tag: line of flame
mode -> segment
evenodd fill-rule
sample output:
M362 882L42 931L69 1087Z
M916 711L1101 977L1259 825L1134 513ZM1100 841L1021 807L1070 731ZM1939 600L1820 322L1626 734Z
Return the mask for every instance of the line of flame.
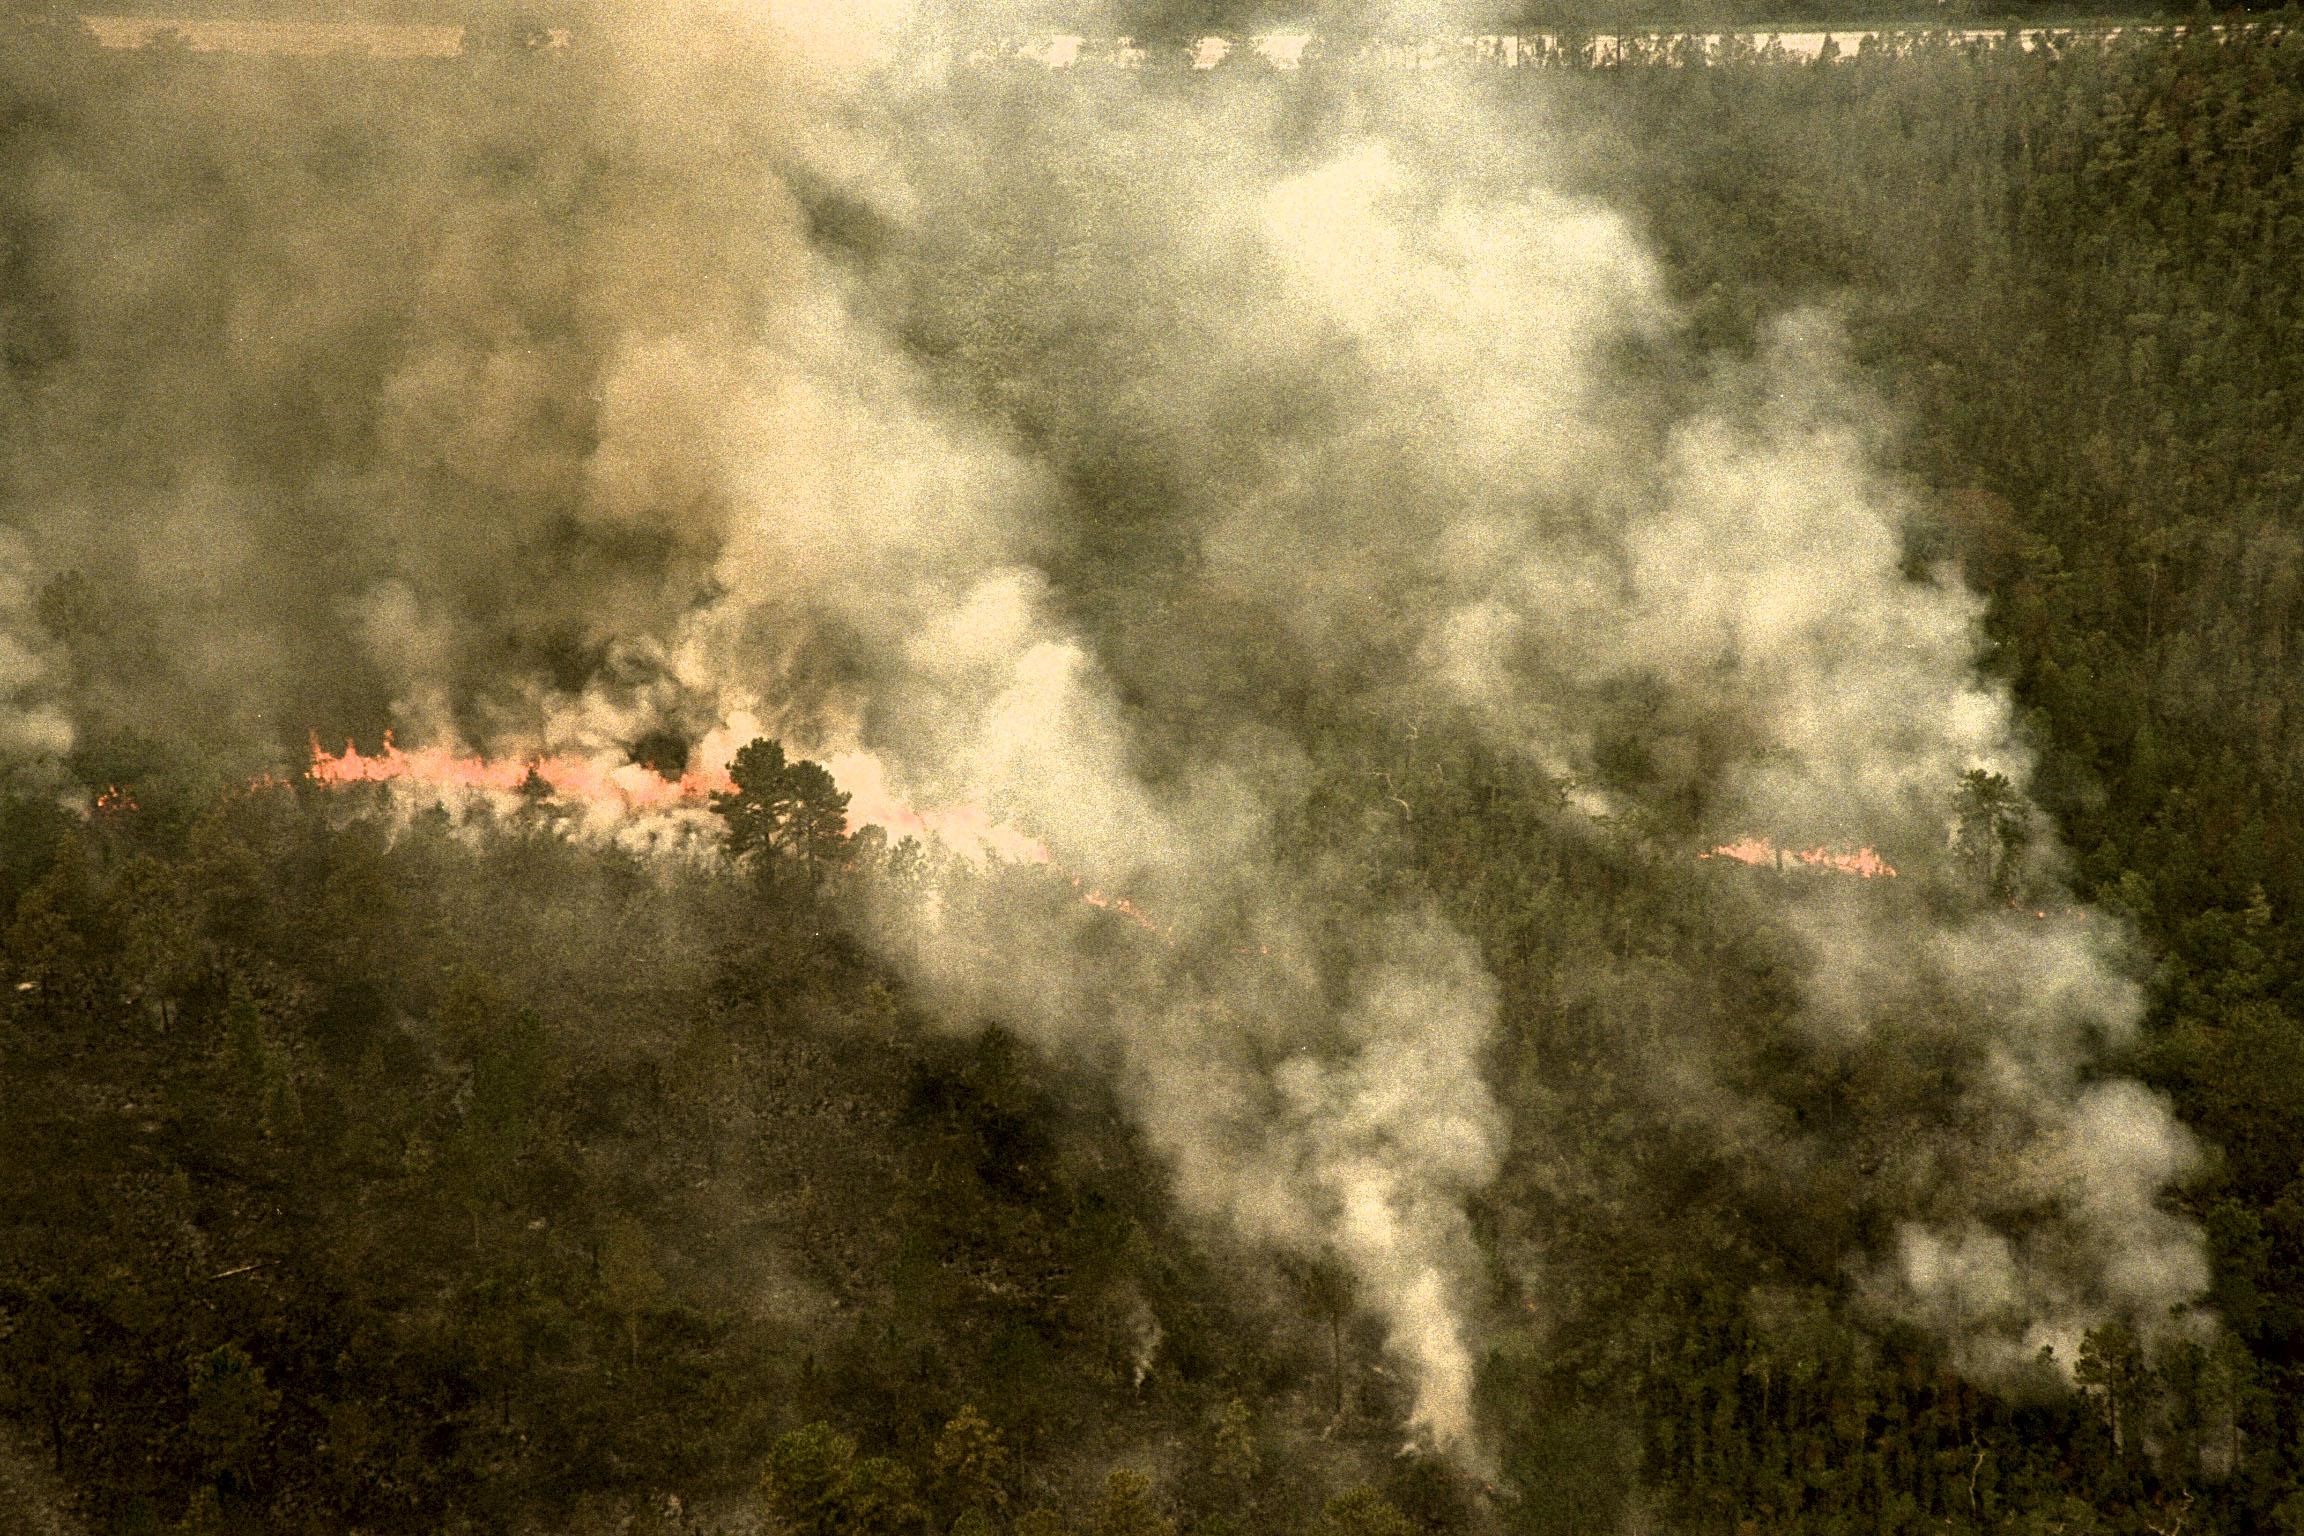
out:
M704 804L711 795L736 788L726 769L706 767L667 777L639 763L608 764L569 755L489 758L438 747L404 749L387 732L380 752L363 753L349 742L341 753L329 753L314 738L308 778L324 786L404 782L436 789L458 789L500 794L519 793L532 775L557 797L614 813L665 810ZM884 765L868 753L830 755L824 766L848 797L847 831L878 824L894 838L910 837L938 842L968 857L1014 863L1051 864L1048 846L974 805L921 810L902 800L890 786Z
M558 796L616 814L697 805L736 786L723 769L691 770L670 778L634 762L611 766L569 756L487 758L436 747L404 750L386 733L381 751L365 755L349 742L341 753L328 753L314 736L308 779L327 787L404 782L436 790L453 788L508 796L520 792L533 776ZM892 837L937 841L972 859L1047 866L1065 875L1086 906L1113 912L1171 945L1175 938L1130 899L1111 897L1056 866L1048 846L972 805L921 812L894 795L879 758L861 753L831 755L824 765L848 796L847 830L853 833L868 825L879 825ZM277 783L267 775L255 787Z
M562 755L494 759L458 754L446 748L403 749L387 732L381 752L365 755L349 742L341 754L329 754L315 739L308 778L325 786L405 781L433 787L516 793L534 776L555 794L567 799L634 810L664 809L703 801L712 793L734 789L734 782L723 772L687 772L669 778L635 762L608 767L585 759Z
M1163 931L1152 917L1132 901L1124 897L1108 897L1100 889L1084 887L1084 882L1077 877L1071 877L1074 888L1082 892L1080 899L1086 905L1101 910L1111 911L1126 918L1144 930L1173 945L1174 941L1173 931Z
M1698 859L1725 859L1757 867L1785 868L1788 860L1798 865L1866 878L1896 878L1897 870L1873 848L1837 849L1822 846L1792 850L1778 850L1768 838L1749 836L1699 854Z

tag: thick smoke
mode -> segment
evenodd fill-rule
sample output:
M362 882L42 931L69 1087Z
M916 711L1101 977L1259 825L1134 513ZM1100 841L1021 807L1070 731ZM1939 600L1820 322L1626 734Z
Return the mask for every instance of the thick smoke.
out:
M2025 775L2005 692L1978 675L1979 603L1951 581L1904 570L1901 493L1878 470L1882 429L1817 314L1788 317L1752 358L1693 357L1659 270L1628 221L1548 180L1549 135L1470 84L1346 74L1060 81L919 67L890 16L829 6L768 22L734 12L595 21L561 74L507 75L469 101L444 93L368 144L201 150L226 212L56 151L30 168L23 197L83 266L44 273L67 330L6 440L14 542L0 549L0 748L55 755L73 744L50 680L90 734L163 727L252 752L395 722L410 742L620 757L654 736L721 760L759 723L806 753L866 763L921 805L971 804L1043 841L1061 874L972 876L881 913L889 950L963 1021L987 1015L1115 1074L1191 1210L1264 1245L1341 1262L1413 1385L1416 1434L1472 1460L1482 1261L1465 1212L1517 1134L1486 1080L1501 1002L1476 946L1425 899L1368 888L1345 861L1287 850L1322 749L1306 705L1463 729L1557 777L1583 816L1655 826L1690 881L1698 850L1739 835L1915 850L1893 890L1785 886L1802 1034L1821 1058L1953 1064L1859 1136L1891 1145L1860 1197L1898 1236L1856 1262L1865 1295L1940 1329L1971 1370L2004 1375L2109 1317L2157 1328L2204 1285L2197 1235L2156 1204L2192 1153L2162 1103L2095 1071L2139 1013L2105 920L2001 905L2053 880L2049 847L1980 897L1956 848L1963 774ZM1711 1134L1755 1184L1817 1169L1844 1147L1774 1129L1727 1082L1736 1047L1699 1014L1651 1060L1659 1118ZM76 617L29 626L31 571L86 573ZM1121 933L1065 881L1131 899L1156 931ZM540 138L530 94L581 119ZM345 121L315 94L264 110Z
M1078 241L1079 270L1043 299L1078 342L1051 337L1027 371L1087 437L1123 442L1162 497L1149 529L1195 556L1198 616L1245 614L1262 647L1219 652L1251 673L1355 694L1400 718L1461 717L1560 776L1592 814L1641 816L1682 831L1692 848L1758 831L1786 846L1866 842L1915 851L1921 861L1895 890L1785 892L1804 979L1797 1019L1824 1060L1944 1062L1950 1098L1919 1090L1889 1118L1905 1139L1861 1196L1901 1234L1866 1284L1879 1300L1940 1327L1972 1370L2004 1378L2051 1344L2068 1369L2085 1328L2114 1316L2156 1333L2206 1282L2197 1233L2156 1203L2193 1154L2163 1103L2129 1082L2090 1082L2098 1061L2130 1040L2141 1008L2113 925L2053 900L2052 847L2035 839L2026 870L1979 899L1955 790L1970 773L2022 782L2029 766L2003 689L1979 676L1981 605L1949 578L1905 571L1902 494L1881 472L1881 416L1850 377L1825 315L1787 316L1754 358L1670 378L1675 326L1658 272L1622 219L1480 160L1479 145L1510 140L1529 159L1544 149L1485 116L1476 96L1360 81L1292 118L1263 101L1192 101L1187 119L1140 100L1081 96L1052 137L1077 149L1053 242ZM1138 643L1125 654L1137 686L1205 674L1199 657ZM1833 1154L1782 1131L1744 1150L1756 1179ZM1439 1189L1460 1188L1462 1161L1428 1156ZM1668 1103L1686 1088L1684 1063L1657 1061ZM1129 363L1101 381L1071 346ZM1263 870L1254 879L1277 905L1286 881ZM1745 1110L1722 1113L1724 1148Z

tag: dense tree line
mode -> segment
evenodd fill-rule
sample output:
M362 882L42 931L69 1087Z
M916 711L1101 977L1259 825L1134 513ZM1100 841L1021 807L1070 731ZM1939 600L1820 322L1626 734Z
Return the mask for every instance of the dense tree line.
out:
M105 1529L588 1529L686 1507L717 1522L768 1497L791 1529L912 1531L1044 1509L1037 1531L1164 1529L1149 1488L1093 1469L1159 1425L1185 1437L1178 1496L1212 1506L1255 1489L1290 1503L1305 1472L1265 1466L1256 1414L1302 1370L1282 1344L1306 1327L1278 1297L1232 1296L1167 1228L1154 1176L1089 1083L1056 1080L999 1034L940 1036L847 936L846 906L876 882L903 881L909 847L821 834L678 872L570 846L534 798L477 839L439 811L402 826L313 786L215 790L149 779L84 822L34 797L9 800L4 1156L12 1172L0 1217L5 1406ZM738 826L799 828L840 802L793 800L823 772L759 745L721 808ZM853 1461L854 1445L818 1419L846 1424L884 1454Z
M1992 599L1991 629L2042 759L2035 791L2073 849L2076 891L2138 923L2157 963L2147 1068L2221 1156L2188 1197L2217 1250L2216 1309L2233 1338L2208 1357L2172 1363L2187 1389L2223 1372L2238 1410L2185 1519L2281 1530L2297 1522L2297 1312L2304 1261L2297 1178L2298 793L2294 583L2304 424L2295 407L2304 342L2291 282L2304 132L2304 38L2279 30L2020 52L1925 43L1818 70L1739 64L1690 77L1632 70L1580 80L1581 99L1633 148L1608 192L1641 205L1710 333L1731 340L1786 302L1839 304L1862 361L1901 419L1907 470L1925 506L1912 553L1917 563L1954 559ZM1789 1399L1767 1388L1769 1352L1743 1344L1700 1348L1719 1384L1692 1394L1677 1375L1666 1393L1681 1427L1652 1450L1698 1504L1728 1475L1774 1508L1831 1507L1876 1474L1873 1448L1844 1457L1828 1449L1832 1414L1894 1398L1906 1481L1870 1496L1909 1520L1993 1521L1976 1503L2012 1468L1994 1433L2055 1445L2053 1484L2096 1510L2059 1514L2066 1528L2171 1529L2149 1506L2196 1495L2142 1484L2133 1444L2116 1446L2105 1387L2094 1418L2062 1423L1971 1403L1950 1387L1836 1388L1799 1432L1774 1427Z

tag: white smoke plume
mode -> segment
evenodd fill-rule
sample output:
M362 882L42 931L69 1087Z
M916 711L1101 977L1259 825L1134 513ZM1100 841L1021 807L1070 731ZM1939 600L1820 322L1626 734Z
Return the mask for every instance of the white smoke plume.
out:
M2004 688L1979 675L1981 604L1950 578L1903 569L1904 493L1878 470L1884 426L1838 354L1828 316L1788 316L1759 357L1720 365L1679 398L1641 385L1641 355L1672 347L1674 323L1656 268L1626 225L1602 209L1467 162L1484 120L1464 97L1362 87L1339 112L1356 133L1297 157L1252 104L1205 104L1184 124L1138 104L1089 103L1070 135L1128 187L1129 207L1083 190L1080 231L1118 225L1055 309L1104 284L1140 301L1097 317L1099 345L1131 363L1087 410L1129 415L1217 594L1284 630L1323 671L1404 712L1456 705L1552 770L1589 786L1594 809L1660 806L1723 838L1758 828L1785 843L1880 841L1943 859L1956 785L1972 771L2023 782L2029 766ZM1807 948L1802 1019L1822 1050L1895 1057L1953 1042L1964 1087L1923 1159L1885 1172L1866 1200L1905 1213L1900 1282L1875 1292L1940 1328L1978 1374L2004 1377L2052 1339L2066 1368L2081 1331L2115 1317L2160 1332L2206 1285L2199 1233L2158 1204L2193 1156L2165 1104L2133 1083L2090 1081L2131 1038L2140 1009L2119 936L2104 918L1966 910L1919 881L1862 903L1830 891L1792 911ZM1979 1267L1916 1260L1945 1222L2012 1258L1992 1271L1993 1306L1970 1304ZM1609 763L1602 735L1630 693L1647 713L1648 760L1633 774ZM1448 1158L1429 1157L1434 1188L1456 1188ZM1286 395L1297 419L1275 425L1263 411ZM2051 877L2052 848L2031 849L2038 879Z

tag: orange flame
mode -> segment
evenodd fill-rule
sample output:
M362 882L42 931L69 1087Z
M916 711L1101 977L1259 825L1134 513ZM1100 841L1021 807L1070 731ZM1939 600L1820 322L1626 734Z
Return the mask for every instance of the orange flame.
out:
M444 748L401 749L387 732L381 752L368 756L349 743L341 754L326 753L315 737L309 778L325 786L406 781L438 789L456 788L504 793L518 793L533 775L556 795L572 800L636 810L660 809L704 801L713 792L734 789L734 782L724 773L685 773L669 779L636 762L607 768L580 758L561 756L495 759L458 755Z
M1821 846L1795 850L1778 850L1767 837L1746 837L1699 854L1698 859L1726 859L1756 867L1784 868L1798 866L1852 875L1861 878L1896 878L1897 870L1870 845L1848 850Z
M518 793L534 778L558 798L615 814L703 806L712 794L732 791L736 784L723 768L693 769L668 777L637 763L614 765L567 755L491 758L436 747L405 750L387 732L380 752L365 755L349 742L341 753L328 753L314 737L308 779L331 788L367 783L405 783L435 790L466 790L507 795ZM939 842L972 858L992 857L1010 863L1050 864L1052 856L1046 845L973 805L920 811L893 792L880 759L864 753L830 755L824 765L849 798L845 828L852 833L867 825L881 825L895 840L907 836Z
M1164 933L1152 917L1129 899L1108 897L1100 889L1088 888L1083 890L1080 898L1083 903L1096 909L1111 911L1125 917L1144 930L1173 944L1173 933ZM1074 889L1081 889L1084 883L1077 877L1071 877Z

